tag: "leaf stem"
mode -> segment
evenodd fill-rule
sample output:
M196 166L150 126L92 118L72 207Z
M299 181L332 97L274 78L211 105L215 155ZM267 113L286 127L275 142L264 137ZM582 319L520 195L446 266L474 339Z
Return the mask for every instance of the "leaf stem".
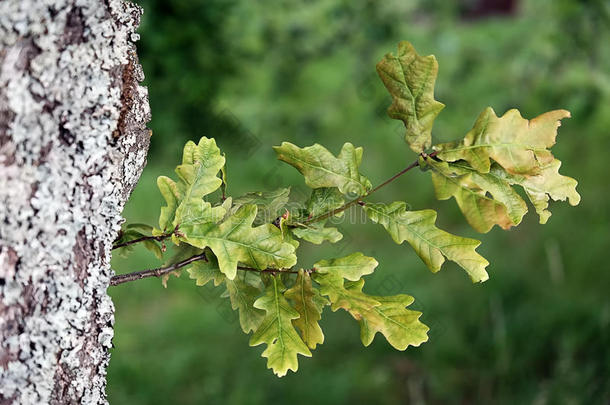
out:
M202 260L207 262L208 260L205 253L198 254L179 262L169 266L145 270L113 276L110 281L110 286L114 286L128 282L150 277L159 277L186 266L194 262ZM262 273L269 273L273 274L282 273L297 274L298 271L291 269L273 269L269 268L261 270L254 268L243 266L237 266L237 270L250 271ZM315 269L310 269L305 270L310 273L315 271Z
M139 271L120 275L113 276L110 281L110 285L113 286L128 282L150 277L160 277L166 274L183 267L191 263L202 260L207 261L206 253L201 253L169 266Z

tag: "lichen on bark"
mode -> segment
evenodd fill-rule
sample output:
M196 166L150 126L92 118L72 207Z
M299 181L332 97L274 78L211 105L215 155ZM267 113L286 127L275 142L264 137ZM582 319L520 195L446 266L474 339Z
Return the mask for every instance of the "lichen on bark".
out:
M140 7L118 0L85 1L81 0L0 0L0 403L106 403L105 387L106 371L113 334L113 305L106 291L112 274L109 266L111 246L122 221L120 213L145 164L150 134L145 125L150 118L147 91L137 83L144 79L134 45L141 12Z

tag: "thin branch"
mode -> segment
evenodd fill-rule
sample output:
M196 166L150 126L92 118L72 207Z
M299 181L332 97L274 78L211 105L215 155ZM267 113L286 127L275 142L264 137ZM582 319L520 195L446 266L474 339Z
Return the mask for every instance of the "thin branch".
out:
M159 277L186 266L194 262L202 260L207 261L208 260L204 252L167 267L163 267L145 270L119 275L114 276L111 278L110 285L114 286L128 282L150 277ZM298 271L291 269L273 269L269 268L261 270L254 268L243 266L237 266L237 270L276 274L280 273L297 274ZM312 268L313 269L305 269L309 274L316 270Z
M113 286L128 282L150 277L160 277L173 271L183 267L191 263L202 260L207 261L206 253L201 253L167 267L162 267L154 269L145 270L119 275L113 276L110 281L110 285Z

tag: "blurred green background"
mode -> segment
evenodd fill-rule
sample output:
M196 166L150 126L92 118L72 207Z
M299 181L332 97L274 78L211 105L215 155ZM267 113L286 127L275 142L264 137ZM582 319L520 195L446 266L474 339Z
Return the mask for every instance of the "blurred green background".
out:
M410 40L421 54L436 54L440 67L436 98L448 105L436 121L434 135L439 142L462 137L485 106L491 105L499 114L516 106L527 119L557 107L571 110L573 118L564 121L554 153L563 162L562 173L577 178L583 199L578 208L555 202L548 225L540 226L536 215L530 212L519 227L507 232L496 229L479 236L465 223L454 201L436 201L428 175L414 170L377 194L378 200L406 200L414 209L433 208L439 211L438 225L453 233L482 239L481 253L491 261L489 282L473 286L463 271L450 262L437 274L430 273L408 245L395 245L381 227L340 225L346 237L340 244L315 249L304 241L301 255L304 266L322 258L359 251L376 257L381 265L367 281L367 292L386 294L407 293L414 296L423 321L432 328L428 344L395 352L379 334L370 348L361 347L358 324L347 314L326 309L322 323L327 339L310 358L299 357L299 371L278 380L266 367L262 346L251 348L220 288L197 287L185 276L171 279L167 290L154 278L110 288L116 307L116 332L109 371L108 393L111 403L148 404L358 404L444 404L449 403L610 404L610 267L607 260L610 221L608 153L610 140L610 5L607 1L561 0L502 1L295 0L260 2L241 0L144 0L139 53L150 95L153 137L147 167L124 212L128 221L155 224L162 200L154 181L159 174L171 174L186 140L214 136L228 158L230 195L294 184L292 194L303 199L306 188L296 170L277 161L270 147L286 139L303 147L318 141L335 153L346 140L365 148L362 171L376 184L415 159L402 140L401 123L385 117L390 100L374 70L375 63L401 40ZM113 258L113 268L119 273L156 266L160 263L139 247L128 259Z

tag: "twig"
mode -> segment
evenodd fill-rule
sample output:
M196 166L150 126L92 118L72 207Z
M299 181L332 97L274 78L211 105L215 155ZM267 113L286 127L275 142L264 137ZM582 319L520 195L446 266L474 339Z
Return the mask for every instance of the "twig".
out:
M206 253L201 253L167 267L163 267L139 271L115 276L111 278L110 285L113 286L128 282L150 277L160 277L173 271L200 260L207 261ZM261 270L254 268L243 266L237 266L237 270L250 271L262 273L269 273L273 274L282 273L297 274L298 271L291 269L273 269L269 268ZM316 270L313 268L311 269L305 269L309 274Z
M201 260L207 261L206 253L201 253L167 267L162 267L154 269L145 270L119 275L113 276L110 281L110 285L113 286L132 281L150 277L160 277L164 275L194 262Z

